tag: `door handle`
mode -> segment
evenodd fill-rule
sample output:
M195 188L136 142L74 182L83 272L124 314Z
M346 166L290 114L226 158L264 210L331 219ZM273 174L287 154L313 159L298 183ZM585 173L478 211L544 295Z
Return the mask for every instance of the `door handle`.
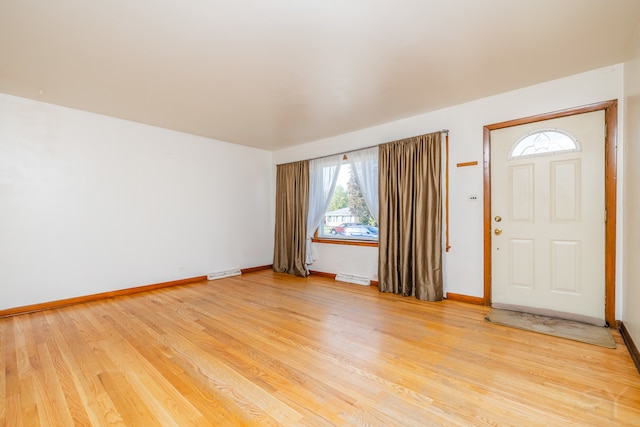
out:
M498 228L497 227L494 231L495 234L498 235L502 234L502 229Z

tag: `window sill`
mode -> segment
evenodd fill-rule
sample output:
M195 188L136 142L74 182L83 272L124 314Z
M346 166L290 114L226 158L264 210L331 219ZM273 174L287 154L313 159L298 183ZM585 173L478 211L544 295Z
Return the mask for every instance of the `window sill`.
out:
M346 240L323 238L313 237L312 242L316 243L331 244L346 245L361 246L374 247L378 247L378 241L354 240Z

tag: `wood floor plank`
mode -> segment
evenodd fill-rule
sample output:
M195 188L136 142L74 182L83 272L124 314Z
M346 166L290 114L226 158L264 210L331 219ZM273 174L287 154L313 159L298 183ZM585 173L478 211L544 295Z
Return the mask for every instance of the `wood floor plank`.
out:
M201 414L203 418L198 425L239 425L243 423L243 419L234 412L232 407L227 406L213 395L207 388L206 382L183 369L180 363L176 363L176 356L171 353L170 340L166 339L162 330L157 325L139 322L135 330L136 334L144 333L149 334L148 342L154 344L137 347L141 355L153 363L156 368L178 393L182 394ZM145 309L142 304L139 309ZM127 323L133 320L127 319Z
M85 412L79 415L74 412L74 421L80 420L86 415L92 426L125 426L124 421L100 380L99 374L105 369L93 355L91 343L85 339L75 327L77 319L69 314L81 311L82 307L71 307L66 313L63 309L50 311L48 319L51 326L51 334L58 347L66 365L70 372L74 387L77 392L77 398L73 400L71 393L66 396Z
M29 425L30 420L39 420L35 389L33 382L33 378L37 369L32 366L30 354L33 354L33 350L35 345L32 338L32 333L29 327L30 322L30 318L19 317L14 319L13 323L15 338L15 359L18 384L18 393L22 418L24 425Z
M254 395L253 387L256 385L243 376L237 375L236 371L231 369L215 357L215 349L210 338L200 333L200 328L184 328L179 324L174 324L172 328L179 333L167 332L164 336L169 339L170 345L175 352L176 360L181 356L183 363L189 364L211 383L215 383L219 394L235 403L237 407L252 414L252 418L261 418L263 423L270 423L271 418L281 417L290 424L301 417L282 405L276 400L270 398L268 394ZM250 396L242 395L241 390Z
M91 421L82 404L81 406L82 399L74 380L73 374L61 350L60 343L56 337L56 332L58 325L54 322L55 317L52 312L48 312L39 319L42 324L41 330L42 334L40 340L46 346L44 349L48 354L51 365L47 367L51 377L55 378L56 383L51 387L56 387L57 394L56 399L57 403L55 407L59 407L61 412L65 410L60 407L64 406L68 412L68 421L80 425L91 425Z
M6 389L1 406L4 408L5 416L3 425L10 426L10 425L23 426L22 417L22 409L20 403L20 380L18 374L17 363L15 334L13 328L13 319L8 319L5 321L0 322L0 327L3 331L3 345L1 353L4 360L4 369Z
M221 426L250 425L485 426L640 425L640 377L617 331L613 332L618 348L608 349L491 324L483 320L488 308L455 301L427 303L321 277L302 278L260 270L243 276L163 289L13 317L0 320L0 426L77 425L108 426Z

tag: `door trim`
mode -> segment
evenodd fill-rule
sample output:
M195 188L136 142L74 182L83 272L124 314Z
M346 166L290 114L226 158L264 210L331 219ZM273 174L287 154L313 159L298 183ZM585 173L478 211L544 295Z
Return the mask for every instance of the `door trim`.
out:
M605 207L607 214L605 230L605 321L612 327L616 326L615 316L616 238L617 162L617 110L618 100L612 100L564 110L497 123L484 126L483 131L484 148L483 152L484 174L484 288L483 305L491 305L491 299L492 262L491 205L491 131L504 128L601 110L605 111L605 139L604 143L605 187Z

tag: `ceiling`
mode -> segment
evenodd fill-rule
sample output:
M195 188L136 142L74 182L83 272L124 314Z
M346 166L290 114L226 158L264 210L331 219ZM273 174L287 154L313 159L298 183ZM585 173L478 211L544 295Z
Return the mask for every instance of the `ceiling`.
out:
M640 20L639 0L271 0L120 0L98 1L76 0L0 0L0 92L269 150L275 150L399 119L576 73L624 62Z

